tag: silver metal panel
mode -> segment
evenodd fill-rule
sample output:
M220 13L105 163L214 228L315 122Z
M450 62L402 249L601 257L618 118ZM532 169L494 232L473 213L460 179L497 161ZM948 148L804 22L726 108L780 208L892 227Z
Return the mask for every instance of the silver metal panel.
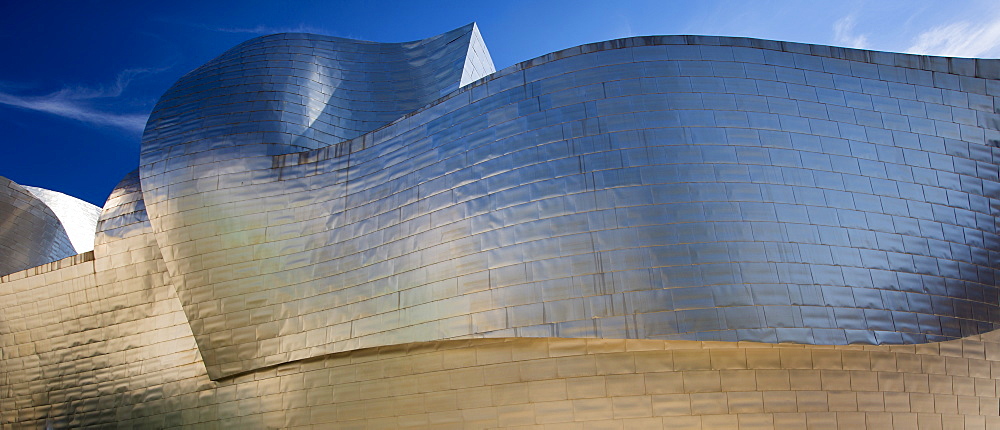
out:
M36 187L22 187L47 205L59 219L67 234L77 254L93 250L93 241L97 222L102 209L80 199L61 193Z
M86 202L82 202L74 208L59 207L62 218L32 191L15 183L4 177L0 177L0 275L12 273L55 261L78 253L74 246L63 220L65 219L75 233L81 229L80 224L87 224ZM66 199L55 197L56 192L40 193L50 201L65 202L72 197L62 196ZM77 212L72 215L67 212Z
M918 343L957 338L991 330L1000 322L997 288L997 179L995 113L986 80L949 69L932 72L982 81L966 92L924 79L906 55L891 54L885 64L847 52L819 54L753 40L655 37L592 44L525 62L458 89L491 68L474 26L420 42L384 45L302 35L269 36L247 42L183 78L161 100L144 136L140 179L157 242L213 378L318 355L373 346L464 337L603 337L816 343ZM245 307L268 309L257 318L246 319Z

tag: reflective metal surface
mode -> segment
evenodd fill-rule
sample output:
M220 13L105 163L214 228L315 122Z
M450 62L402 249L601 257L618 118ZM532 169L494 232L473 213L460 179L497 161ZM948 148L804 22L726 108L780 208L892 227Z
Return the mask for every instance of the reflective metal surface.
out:
M827 346L660 340L586 339L484 339L428 342L364 349L291 362L215 382L208 377L175 296L152 277L134 277L111 297L99 297L91 261L70 261L63 266L28 278L4 277L0 283L0 300L31 294L40 306L6 307L0 317L3 358L0 415L4 428L137 428L220 427L320 429L335 427L368 428L515 428L522 426L546 429L577 427L718 429L829 428L929 429L938 428L992 429L1000 425L995 367L1000 363L1000 340L996 332L955 341L906 346ZM70 312L79 318L69 325L61 314ZM60 282L44 282L45 277L60 277Z
M850 344L917 343L956 338L995 329L998 319L996 261L997 164L993 82L975 73L995 73L996 63L934 58L922 70L916 56L846 52L741 39L637 38L578 47L522 63L468 86L375 131L353 138L344 130L317 137L289 100L302 98L296 86L276 85L258 115L234 100L239 115L208 124L222 102L244 93L228 83L261 62L283 64L267 55L320 43L303 36L277 36L251 41L185 77L162 100L144 136L141 175L152 226L211 375L220 377L295 359L372 346L463 337L601 337ZM338 54L370 47L338 41ZM446 45L440 57L467 50ZM279 134L241 132L265 126ZM243 67L228 66L239 52Z
M51 209L66 231L70 241L76 253L81 253L93 250L96 225L101 212L101 208L71 196L58 192L36 187L24 186L22 187L40 200Z
M140 169L143 193L159 246L213 376L218 377L292 359L386 343L382 341L359 343L351 325L357 320L389 310L353 310L354 316L323 315L347 305L368 307L391 298L384 292L365 293L371 286L323 284L294 293L295 285L337 274L338 256L347 254L358 265L360 256L344 245L339 237L352 228L341 219L348 194L345 188L349 153L332 161L329 154L340 150L329 145L372 131L458 89L459 85L495 71L475 24L442 35L411 43L385 44L312 35L286 34L257 38L240 45L184 77L160 99L144 134ZM230 311L245 313L254 306L261 314L238 328L228 320ZM291 267L282 261L292 257L301 271L322 272L319 276L281 273ZM272 156L289 153L294 167ZM295 154L316 147L323 155ZM301 252L319 247L329 249L307 256ZM321 270L308 263L310 259L325 263ZM398 181L385 181L383 187L398 187ZM374 132L358 139L365 141L381 134ZM343 289L318 300L314 296ZM303 304L287 308L287 299ZM242 336L231 335L236 328L246 331ZM315 169L320 158L324 159L322 171ZM426 340L450 337L431 334ZM392 335L395 344L407 337ZM291 338L314 339L307 344ZM442 124L455 119L444 114ZM378 324L379 315L365 324ZM301 175L316 177L302 182ZM230 291L219 296L217 288Z
M34 267L93 249L93 236L100 209L86 202L64 194L35 187L23 187L6 178L0 176L0 275L7 274Z
M630 38L567 49L495 72L476 28L469 26L421 42L382 44L299 34L267 36L244 43L183 78L161 100L144 133L141 167L119 183L100 217L94 252L0 278L0 423L17 427L329 427L748 428L991 428L1000 427L996 366L1000 359L997 216L1000 212L1000 120L993 97L1000 96L1000 61L916 56L737 38L674 36Z

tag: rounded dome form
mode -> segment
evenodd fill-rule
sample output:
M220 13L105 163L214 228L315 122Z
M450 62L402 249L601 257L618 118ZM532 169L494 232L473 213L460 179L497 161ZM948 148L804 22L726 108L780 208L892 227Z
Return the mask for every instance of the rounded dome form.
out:
M96 234L93 239L96 247L107 244L117 239L123 239L150 232L149 224L142 198L141 187L139 179L138 168L126 175L116 186L109 196L97 222Z

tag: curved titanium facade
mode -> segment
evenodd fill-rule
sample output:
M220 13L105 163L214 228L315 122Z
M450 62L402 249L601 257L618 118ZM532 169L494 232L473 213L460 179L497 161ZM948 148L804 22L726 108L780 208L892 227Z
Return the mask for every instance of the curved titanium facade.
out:
M79 199L60 193L35 187L23 187L4 177L0 177L0 275L12 273L55 261L94 249L92 244L94 229L100 209Z
M573 49L507 69L373 132L310 151L281 155L198 140L170 145L161 136L184 127L156 126L166 114L155 113L143 144L143 193L157 238L212 375L233 374L284 361L357 348L462 337L591 337L816 343L915 343L955 338L992 330L998 321L996 273L998 186L994 141L998 120L987 80L961 71L962 60L950 60L957 74L912 68L915 56L895 55L891 64L773 50L765 43L688 44L685 38L647 38ZM182 99L186 83L218 76L200 69L180 82L165 100Z
M997 216L1000 212L1000 121L994 97L1000 97L1000 61L916 56L737 38L666 36L623 39L567 49L496 72L474 24L418 43L379 44L309 35L274 35L248 41L182 78L160 101L145 131L140 168L120 182L101 214L93 253L0 278L0 417L11 426L121 426L382 427L744 427L992 428L1000 425L996 365L1000 361Z
M51 209L66 231L75 252L71 254L77 254L93 250L96 225L102 209L80 199L58 192L36 187L24 186L23 188L29 192Z
M357 348L333 342L350 338L351 317L315 313L332 306L316 301L320 309L286 310L280 300L247 296L274 295L309 302L316 293L280 292L307 279L291 279L273 284L266 277L277 270L259 267L264 258L272 263L302 243L267 244L275 237L315 241L306 230L340 223L328 217L344 208L344 193L336 178L347 172L339 168L321 182L310 185L296 180L300 169L275 169L273 155L323 147L377 128L458 88L459 83L494 70L476 27L471 25L415 43L382 44L300 34L266 36L243 43L179 80L156 105L143 138L140 169L144 199L160 248L213 374L219 376L316 354L302 351L298 342L284 348L278 345L281 335L317 338L323 352ZM256 316L237 327L225 321L230 310L248 316L252 307ZM289 182L270 174L281 170L290 173ZM229 289L234 297L214 291L221 288ZM303 195L301 185L307 185L312 192ZM310 318L305 329L301 317ZM254 361L241 363L246 356ZM363 311L365 316L379 312Z

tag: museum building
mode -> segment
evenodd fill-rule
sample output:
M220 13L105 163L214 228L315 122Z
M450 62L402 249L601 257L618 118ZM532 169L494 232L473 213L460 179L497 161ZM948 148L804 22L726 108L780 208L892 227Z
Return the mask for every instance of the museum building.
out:
M565 49L497 71L475 23L437 36L408 43L379 43L308 34L277 34L248 40L179 79L159 100L143 133L139 166L122 180L101 209L53 191L0 182L0 428L521 428L544 429L653 428L1000 428L1000 60L934 57L732 37L682 36L633 37Z

